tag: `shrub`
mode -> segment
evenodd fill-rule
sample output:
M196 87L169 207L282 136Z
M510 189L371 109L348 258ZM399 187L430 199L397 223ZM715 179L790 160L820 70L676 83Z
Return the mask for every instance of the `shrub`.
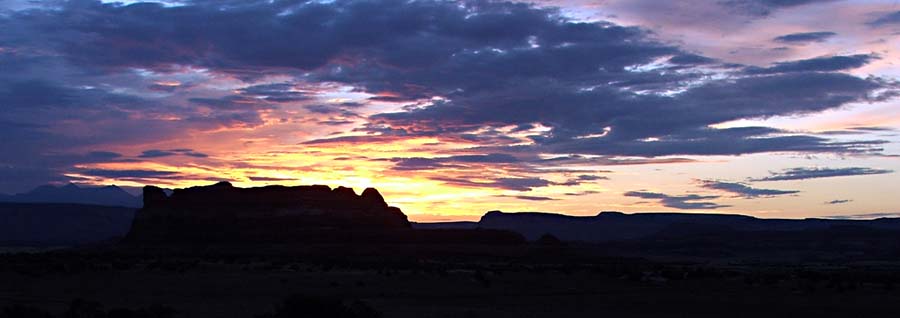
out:
M257 316L257 318L295 318L299 317L322 318L380 318L381 314L364 303L359 301L346 302L336 298L331 298L316 296L298 295L294 295L285 299L282 303L278 305L273 313L269 313Z

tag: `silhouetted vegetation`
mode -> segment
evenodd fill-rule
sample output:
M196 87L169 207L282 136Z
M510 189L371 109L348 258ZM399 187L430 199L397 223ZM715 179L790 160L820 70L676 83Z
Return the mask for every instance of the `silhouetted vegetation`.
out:
M176 312L174 309L160 305L154 305L144 308L133 309L121 308L114 308L106 311L100 302L77 299L70 302L66 310L58 315L54 315L42 309L36 307L17 304L6 306L0 312L0 318L105 318L171 318L176 317Z
M377 311L360 301L345 301L338 298L332 298L313 295L291 295L276 307L275 312L255 316L258 318L294 318L298 317L323 318L379 318L383 316Z

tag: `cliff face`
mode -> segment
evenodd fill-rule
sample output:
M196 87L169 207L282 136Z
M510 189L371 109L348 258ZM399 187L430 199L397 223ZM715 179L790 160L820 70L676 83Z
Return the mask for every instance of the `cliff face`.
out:
M191 243L214 242L272 242L344 240L348 236L379 236L373 233L411 228L407 218L398 208L388 206L377 190L369 187L359 196L350 188L340 187L333 189L323 185L288 187L284 186L271 186L255 188L238 188L225 181L216 185L178 189L168 196L158 187L148 186L144 188L144 207L138 211L126 241L133 242L182 242Z

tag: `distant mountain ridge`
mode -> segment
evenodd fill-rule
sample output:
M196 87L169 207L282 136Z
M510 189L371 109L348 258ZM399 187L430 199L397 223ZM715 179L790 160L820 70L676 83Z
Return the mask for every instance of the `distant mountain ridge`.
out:
M627 214L619 212L603 212L593 216L571 216L559 214L538 212L528 212L510 213L498 211L489 211L478 222L466 223L453 222L443 223L425 223L413 224L417 228L474 228L507 230L516 232L524 236L529 240L536 240L547 233L565 241L577 241L597 243L645 239L662 236L688 236L717 231L746 232L785 232L818 231L839 227L854 227L863 229L900 231L900 218L884 218L872 220L800 219L763 219L745 215L723 214L669 213L645 213Z
M70 183L63 186L46 185L40 186L28 192L11 195L0 195L0 202L33 203L61 203L127 207L134 208L141 208L141 197L132 195L121 188L114 185L99 187L81 187L74 184Z
M44 246L53 245L68 246L101 241L124 236L130 228L136 209L124 207L57 203L13 203L5 202L0 204L0 246Z

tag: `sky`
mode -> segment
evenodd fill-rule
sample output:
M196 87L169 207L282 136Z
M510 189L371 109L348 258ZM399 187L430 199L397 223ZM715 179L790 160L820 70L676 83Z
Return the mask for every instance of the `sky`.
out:
M186 187L228 180L237 186L326 184L330 186L375 187L414 221L476 220L488 210L555 212L591 216L601 211L727 213L786 218L871 215L900 212L897 189L900 161L900 1L830 0L547 0L532 2L458 1L172 1L164 3L0 0L0 113L0 193L19 193L44 184Z

